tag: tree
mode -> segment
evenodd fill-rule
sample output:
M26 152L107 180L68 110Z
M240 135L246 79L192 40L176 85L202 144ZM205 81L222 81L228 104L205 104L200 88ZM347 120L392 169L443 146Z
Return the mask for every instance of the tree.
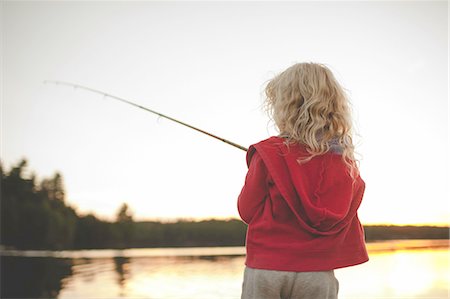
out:
M116 222L128 222L133 221L131 211L130 213L129 208L127 204L125 203L123 203L120 208L117 214L116 218Z
M134 224L132 215L126 203L123 203L119 209L116 218L116 226L120 236L119 245L120 247L125 248L130 247L130 243L132 239L134 231Z
M44 179L41 183L40 188L41 192L45 192L48 199L53 200L64 202L65 198L65 193L62 175L58 172L57 171L53 178L49 179Z
M30 178L25 177L25 173L27 162L24 158L6 174L2 167L1 184L1 244L11 246L21 249L63 249L72 247L75 234L77 216L74 210L70 207L66 206L64 199L65 193L61 174L56 173L54 177L50 179L45 179L38 185L36 185L36 175L28 175Z
M39 203L35 195L35 187L34 178L30 179L24 178L24 173L28 163L26 159L22 159L17 165L12 167L8 173L2 169L0 202L1 208L1 243L10 246L21 246L28 242L32 242L27 238L30 231L31 233L30 237L39 238L39 227L33 227L33 220L26 217L27 212Z

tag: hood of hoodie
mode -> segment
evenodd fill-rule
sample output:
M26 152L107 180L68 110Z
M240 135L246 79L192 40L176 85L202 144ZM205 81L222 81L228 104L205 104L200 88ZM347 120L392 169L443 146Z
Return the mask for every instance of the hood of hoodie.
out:
M358 176L353 180L348 173L347 168L342 159L341 150L338 144L330 144L331 151L316 157L307 162L299 163L298 159L309 155L304 146L297 144L288 146L284 143L285 139L280 137L272 137L261 142L251 146L247 154L247 163L249 163L254 152L258 152L263 160L274 183L279 190L283 198L297 219L298 223L306 230L312 233L322 235L332 235L344 229L357 214L358 209L361 203L366 183Z

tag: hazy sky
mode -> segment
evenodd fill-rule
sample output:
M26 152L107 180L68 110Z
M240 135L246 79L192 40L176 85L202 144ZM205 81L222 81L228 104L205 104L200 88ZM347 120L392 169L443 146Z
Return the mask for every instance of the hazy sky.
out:
M128 202L136 219L173 218L238 217L236 201L246 175L245 152L151 114L82 90L41 83L47 79L67 81L88 86L125 98L184 121L246 146L277 133L261 108L263 85L271 77L296 62L313 61L327 64L348 92L351 99L357 132L357 149L361 156L361 173L368 187L359 213L363 223L395 223L410 224L450 222L449 196L448 55L448 2L419 2L151 2L2 2L2 64L1 161L8 169L23 157L29 159L29 168L41 177L48 177L59 171L64 177L68 201L81 213L92 211L105 218L114 215L122 202Z

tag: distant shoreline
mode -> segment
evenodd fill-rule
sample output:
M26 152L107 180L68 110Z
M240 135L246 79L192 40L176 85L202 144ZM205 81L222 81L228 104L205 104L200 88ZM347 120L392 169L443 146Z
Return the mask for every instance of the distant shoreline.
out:
M407 226L385 225L370 226L364 226L366 241L398 240L407 239L411 240L424 239L450 239L450 227L424 226L413 226L409 225Z
M153 248L156 249L168 248L177 249L190 248L237 247L245 245L245 237L247 226L240 220L235 219L231 220L208 220L197 222L182 221L169 223L153 222L133 222L133 229L139 238L132 238L129 243L124 244L120 247L94 246L87 248L83 247L73 248L66 248L62 251L81 250L118 250L143 249ZM440 240L439 246L443 246L450 241L450 227L419 226L375 225L373 226L364 226L365 238L369 248L373 251L388 250L397 250L404 247L421 249L424 248L433 248L439 243L432 240ZM52 251L51 248L35 248L35 250L28 248L30 252L34 251L39 252ZM0 245L0 251L17 250L13 247Z
M95 258L148 258L171 257L232 257L245 256L245 246L221 246L219 247L174 247L152 248L131 248L119 250L111 248L112 249L66 250L57 251L53 250L23 250L7 249L0 247L0 257L14 257L67 258L72 259ZM437 240L395 240L367 242L367 247L369 254L398 251L403 250L437 250L446 248L450 248L449 240L435 239Z

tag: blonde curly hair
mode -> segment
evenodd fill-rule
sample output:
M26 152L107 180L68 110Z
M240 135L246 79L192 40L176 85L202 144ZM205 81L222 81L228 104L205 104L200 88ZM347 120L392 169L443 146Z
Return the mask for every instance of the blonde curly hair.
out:
M354 147L352 139L352 124L349 103L347 96L331 71L323 64L307 62L295 64L279 74L269 81L265 89L266 98L265 103L266 110L275 123L281 135L287 137L287 144L294 143L304 144L310 156L298 159L300 163L304 163L319 155L326 153L333 147L339 147L342 153L342 157L353 179L359 173L354 153Z

